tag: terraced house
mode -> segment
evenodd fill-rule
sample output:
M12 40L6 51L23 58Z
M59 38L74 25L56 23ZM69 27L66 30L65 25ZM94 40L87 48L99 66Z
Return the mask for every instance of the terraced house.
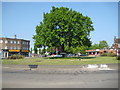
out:
M16 38L16 34L14 37L15 38L0 38L0 53L2 58L7 58L9 56L16 54L27 56L29 56L30 40L29 42L29 40L19 39Z

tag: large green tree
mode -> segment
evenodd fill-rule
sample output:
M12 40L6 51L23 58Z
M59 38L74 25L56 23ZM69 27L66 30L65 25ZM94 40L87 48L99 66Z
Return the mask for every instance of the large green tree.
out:
M33 38L35 42L35 46L40 47L44 46L45 47L60 47L62 48L62 52L65 52L65 47L74 48L84 46L91 46L91 42L89 36L91 31L95 30L94 29L92 25L93 24L89 16L83 16L82 13L78 12L68 8L63 7L57 8L59 7L52 7L52 11L51 9L49 13L44 13L43 17L43 21L39 23L41 24L37 26L36 27L36 31L35 29L36 35L33 36Z

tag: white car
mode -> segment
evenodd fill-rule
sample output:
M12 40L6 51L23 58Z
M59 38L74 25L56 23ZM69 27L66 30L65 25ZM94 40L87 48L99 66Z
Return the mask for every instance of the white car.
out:
M62 57L62 55L52 55L52 57Z
M67 54L67 57L74 57L76 55L74 54Z

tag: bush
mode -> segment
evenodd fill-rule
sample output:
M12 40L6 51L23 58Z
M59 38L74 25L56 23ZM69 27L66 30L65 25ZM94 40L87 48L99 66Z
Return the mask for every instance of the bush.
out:
M25 57L21 55L11 55L13 56L9 56L8 59L23 59Z
M117 55L113 53L104 53L100 55L103 56L108 56L113 57Z
M107 53L103 53L99 56L107 56Z
M120 56L117 56L116 59L119 60L120 60Z
M107 53L107 56L115 57L116 55L117 54L111 53Z

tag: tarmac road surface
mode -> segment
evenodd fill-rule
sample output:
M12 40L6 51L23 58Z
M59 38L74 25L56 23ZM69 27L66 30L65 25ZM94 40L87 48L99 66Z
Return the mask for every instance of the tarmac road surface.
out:
M100 68L102 69L96 68L86 68L88 67L83 68L82 66L62 66L47 66L43 65L36 69L30 70L29 69L27 66L18 65L3 65L2 72L2 80L3 78L2 84L2 88L118 88L118 73L117 64L112 64L114 65L109 65L110 67L109 69L105 68Z

